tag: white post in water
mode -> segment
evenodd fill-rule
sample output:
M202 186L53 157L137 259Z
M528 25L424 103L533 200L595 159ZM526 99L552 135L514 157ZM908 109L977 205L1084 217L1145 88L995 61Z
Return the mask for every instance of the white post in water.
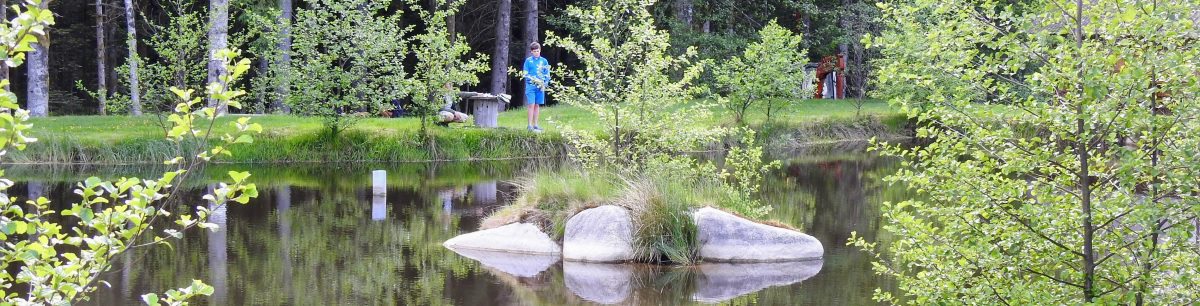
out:
M387 190L386 179L386 170L376 170L372 172L372 220L382 220L386 219L386 194Z
M372 173L372 185L373 195L386 195L386 170L373 170Z

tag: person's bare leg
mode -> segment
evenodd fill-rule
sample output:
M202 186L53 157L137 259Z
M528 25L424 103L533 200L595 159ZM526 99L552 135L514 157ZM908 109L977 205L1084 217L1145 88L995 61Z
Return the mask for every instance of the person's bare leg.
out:
M526 108L527 110L527 127L531 128L533 126L534 114L536 112L537 104L533 103L529 103Z
M540 126L538 124L540 112L540 105L536 104L534 104L532 116L533 126L538 127Z

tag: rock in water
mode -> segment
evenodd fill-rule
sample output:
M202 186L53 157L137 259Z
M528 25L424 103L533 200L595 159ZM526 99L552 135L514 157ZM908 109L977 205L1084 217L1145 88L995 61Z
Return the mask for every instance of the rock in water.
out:
M495 228L469 233L458 236L444 242L444 246L453 250L458 249L466 249L501 252L532 254L560 254L561 250L558 245L534 225L525 223L515 223Z
M563 248L563 256L565 260L592 262L622 262L634 259L633 240L633 224L629 212L623 207L607 205L581 211L567 221L565 228Z
M820 241L809 235L796 231L767 225L751 221L717 209L706 207L696 211L693 216L697 231L697 237L699 248L699 256L706 261L717 262L781 262L821 258L823 254L823 247Z

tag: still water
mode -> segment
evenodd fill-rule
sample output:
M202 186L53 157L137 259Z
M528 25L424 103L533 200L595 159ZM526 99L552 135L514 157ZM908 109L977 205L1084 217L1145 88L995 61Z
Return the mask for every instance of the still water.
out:
M140 295L186 286L194 277L216 287L213 296L192 302L211 305L392 305L553 305L598 304L662 305L709 303L784 305L869 305L875 288L894 289L892 281L871 272L869 255L845 244L853 231L870 240L890 239L878 234L881 225L879 203L909 198L907 191L880 180L899 166L897 162L852 149L848 152L803 152L782 154L783 166L766 177L761 194L762 201L774 207L769 218L789 224L821 240L827 252L823 260L792 263L743 265L707 264L690 267L564 263L553 257L510 256L504 257L457 254L440 245L451 237L476 230L481 219L518 195L512 180L536 168L563 169L553 161L523 161L360 165L213 165L196 180L183 186L195 206L210 183L231 170L250 171L261 195L250 203L218 209L214 219L222 228L217 231L191 231L171 248L157 247L125 255L118 267L103 277L112 287L100 287L88 304L107 305L141 304ZM11 195L46 195L61 206L76 200L69 183L91 176L113 179L123 176L154 177L167 169L150 166L90 167L7 166L6 177L21 182L11 190ZM370 171L388 170L387 195L372 196Z

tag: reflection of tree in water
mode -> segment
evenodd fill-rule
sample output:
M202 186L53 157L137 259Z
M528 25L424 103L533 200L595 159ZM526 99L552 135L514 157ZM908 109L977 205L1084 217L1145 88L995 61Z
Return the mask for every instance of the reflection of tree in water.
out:
M371 221L370 201L363 201L355 188L348 188L331 179L327 188L315 189L289 187L263 188L261 197L244 206L230 206L225 245L228 295L223 300L230 305L291 303L308 304L485 304L508 294L506 290L474 275L482 273L474 261L455 255L439 244L459 233L460 217L445 214L430 192L392 189L387 196L389 208L386 220ZM108 280L133 295L120 296L103 291L93 301L98 304L126 304L139 302L138 293L159 292L186 284L193 278L211 280L207 244L212 241L208 233L191 232L183 243L177 244L174 249L154 248L130 272L130 283L119 283L120 275ZM456 288L470 288L471 292L453 292Z
M899 201L911 197L905 188L898 185L889 186L882 178L898 169L899 163L893 160L861 154L828 159L814 160L794 160L766 178L761 191L763 202L775 206L769 217L792 225L817 238L825 245L826 257L822 272L801 284L806 292L816 292L825 301L839 301L846 304L874 303L869 299L876 287L890 288L895 286L871 272L871 256L845 244L853 231L870 241L890 240L880 234L882 212L879 207L883 201Z

